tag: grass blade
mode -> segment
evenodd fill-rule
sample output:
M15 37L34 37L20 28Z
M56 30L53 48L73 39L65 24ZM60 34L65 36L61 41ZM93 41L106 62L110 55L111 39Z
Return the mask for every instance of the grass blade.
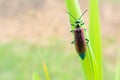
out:
M88 44L88 49L86 53L86 56L84 60L81 60L82 64L85 74L86 79L88 80L102 80L100 79L99 79L98 68L95 58L93 53L92 48L90 44L90 41ZM67 11L70 13L77 19L81 16L81 13L79 5L78 0L66 0ZM69 16L70 20L70 23L72 24L76 21L70 16ZM85 37L88 39L89 39L87 31L83 32L85 33ZM73 26L71 26L71 29L73 30L76 28ZM84 26L86 25L82 26L83 28L87 28Z
M100 20L99 9L98 4L99 6L98 1L99 0L90 0L90 23L89 34L91 42L91 46L92 46L96 61L98 65L99 69L99 74L101 79L99 80L102 80L102 61L101 48L101 44L100 29Z
M35 48L37 51L39 57L40 57L42 64L43 69L45 76L46 80L50 80L50 76L48 70L44 59L42 55L43 54L40 54L39 50L36 45ZM33 75L33 80L41 80L37 73L35 71Z
M50 80L50 78L47 68L45 63L43 63L43 68L46 78L46 80Z
M42 66L44 71L45 77L46 75L46 80L50 80L50 76L45 62L43 57L42 54L39 53L39 49L37 48L36 48L39 54L42 64Z

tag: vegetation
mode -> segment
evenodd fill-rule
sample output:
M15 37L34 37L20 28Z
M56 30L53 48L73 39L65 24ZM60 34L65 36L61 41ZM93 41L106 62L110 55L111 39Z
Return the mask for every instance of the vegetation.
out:
M88 49L86 53L86 58L83 60L81 60L83 67L85 75L86 80L102 80L102 69L101 64L102 66L101 61L101 53L100 38L100 29L99 18L98 9L99 11L98 4L98 0L90 0L90 32L89 30L90 34L90 38L89 40L88 33L89 32L85 31L85 35L88 40L90 41L88 45ZM78 19L81 15L80 6L79 8L78 0L66 0L67 9L69 13L71 13L74 17ZM70 23L73 24L75 21L70 15ZM76 27L72 26L72 29L76 29L74 28ZM83 28L86 28L84 24ZM93 16L94 14L95 16L95 17ZM92 44L92 45L90 44L91 42Z
M75 50L73 47L68 49L68 47L65 42L60 39L54 39L50 40L49 44L45 46L37 44L28 43L27 41L11 41L7 43L0 43L0 80L103 80L120 80L120 68L119 59L117 59L116 68L114 77L111 77L114 73L111 72L106 70L105 71L103 67L102 66L107 63L102 63L103 59L102 57L101 46L100 27L100 21L99 8L99 4L98 0L90 0L89 4L89 16L90 14L89 21L89 31L84 24L82 27L82 28L86 28L88 30L84 32L85 37L90 41L88 44L85 59L82 60L77 54L77 51L75 54ZM78 0L64 0L66 1L67 11L72 14L75 18L79 18L80 17L82 12L81 12ZM40 8L38 0L35 0L35 2L33 8ZM74 23L75 20L70 16L69 15L70 23ZM73 30L76 28L73 26L71 26L71 29ZM31 1L28 5L28 6L33 3ZM105 69L106 68L109 66L105 65ZM109 76L109 78L107 79L106 76ZM103 73L103 69L104 71L104 76ZM43 1L45 0L41 0L39 1ZM26 6L25 4L22 6ZM82 19L81 19L81 20L85 21Z

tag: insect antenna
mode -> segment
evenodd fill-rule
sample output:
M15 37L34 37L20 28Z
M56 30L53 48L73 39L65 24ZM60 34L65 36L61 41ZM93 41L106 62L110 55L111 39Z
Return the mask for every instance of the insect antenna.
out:
M79 19L79 21L82 17L88 10L85 10L82 14Z
M76 19L71 13L67 12L75 21Z

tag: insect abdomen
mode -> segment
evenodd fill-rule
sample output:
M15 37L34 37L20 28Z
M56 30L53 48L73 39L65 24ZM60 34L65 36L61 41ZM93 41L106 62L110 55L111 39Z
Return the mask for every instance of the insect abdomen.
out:
M74 32L75 42L75 46L76 50L82 59L84 59L86 50L86 43L84 35L84 29L82 28L78 29L75 29Z

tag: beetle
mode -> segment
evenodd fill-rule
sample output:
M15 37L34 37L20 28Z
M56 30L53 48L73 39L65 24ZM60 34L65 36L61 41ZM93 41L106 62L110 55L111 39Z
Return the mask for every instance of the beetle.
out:
M70 32L73 32L74 34L74 39L75 39L71 44L75 43L75 47L77 52L81 58L83 60L84 60L87 49L86 47L88 47L86 45L88 44L89 40L85 38L84 33L84 29L85 31L87 30L83 28L80 26L84 25L84 22L79 20L83 17L82 16L89 10L85 10L87 11L84 11L80 17L80 18L77 19L68 12L69 15L74 18L75 21L74 24L70 24L73 26L75 26L75 29Z

